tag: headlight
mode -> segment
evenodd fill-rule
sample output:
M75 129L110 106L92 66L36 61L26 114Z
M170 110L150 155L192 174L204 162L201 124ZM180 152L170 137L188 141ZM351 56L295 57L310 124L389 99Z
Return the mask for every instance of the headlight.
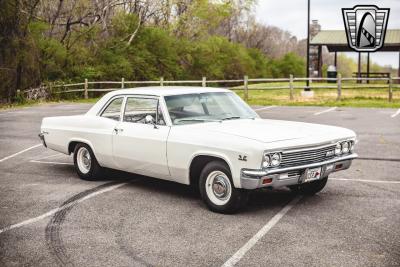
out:
M354 142L352 141L350 142L348 143L350 143L350 147L349 148L350 152L353 152L354 148Z
M271 165L274 167L279 166L279 165L281 161L281 157L279 153L274 153L271 157Z
M336 147L335 148L335 155L340 155L342 152L342 148L340 143L337 143Z
M281 159L281 154L279 153L264 153L263 158L262 166L263 168L272 167L276 167L280 165Z
M341 145L342 149L342 153L345 154L349 152L350 151L350 147L349 143L351 142L343 142Z
M270 158L269 154L265 153L263 159L262 167L267 168L265 167L269 167L271 162L271 158Z

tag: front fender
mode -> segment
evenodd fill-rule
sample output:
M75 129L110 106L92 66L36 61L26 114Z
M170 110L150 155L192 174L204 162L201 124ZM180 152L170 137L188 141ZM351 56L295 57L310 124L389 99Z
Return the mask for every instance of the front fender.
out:
M227 155L223 153L219 153L214 151L210 151L204 150L202 151L197 151L194 153L191 156L186 169L187 169L186 178L187 176L187 182L189 185L190 181L190 168L192 164L194 159L199 156L206 156L218 158L224 161L228 166L231 172L233 181L236 188L236 178L234 178L234 167L232 161ZM239 185L240 183L240 176L239 178Z

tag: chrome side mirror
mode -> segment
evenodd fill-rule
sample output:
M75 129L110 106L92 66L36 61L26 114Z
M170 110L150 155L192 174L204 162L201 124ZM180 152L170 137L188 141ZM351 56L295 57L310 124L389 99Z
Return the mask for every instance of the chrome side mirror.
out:
M150 115L146 115L145 119L145 123L148 124L154 124L154 118Z
M145 124L150 124L154 125L154 128L157 128L155 121L156 120L152 117L154 116L148 115L146 115L145 120Z

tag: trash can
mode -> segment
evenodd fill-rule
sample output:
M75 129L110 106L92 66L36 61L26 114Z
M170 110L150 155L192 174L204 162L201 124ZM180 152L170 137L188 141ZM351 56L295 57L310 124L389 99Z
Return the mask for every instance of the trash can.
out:
M327 78L337 78L337 71L335 66L331 65L330 65L327 70ZM336 83L336 81L332 80L328 80L328 83Z

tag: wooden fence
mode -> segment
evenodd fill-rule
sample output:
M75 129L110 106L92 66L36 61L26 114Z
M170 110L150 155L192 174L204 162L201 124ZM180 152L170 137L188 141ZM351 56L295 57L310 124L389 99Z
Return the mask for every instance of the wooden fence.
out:
M88 81L88 79L81 83L63 84L56 84L50 83L39 88L29 89L22 92L25 96L31 95L40 89L43 95L56 94L61 94L77 92L83 92L83 97L88 100L89 92L106 92L113 91L139 85L149 86L150 85L160 86L185 84L186 85L196 85L204 87L210 84L215 85L222 85L233 90L243 90L244 99L248 101L249 91L254 90L278 90L276 89L288 90L288 95L290 100L294 100L294 89L304 89L304 85L299 86L296 82L304 82L309 81L309 89L336 89L337 93L337 101L341 100L342 94L342 89L358 89L387 88L387 93L389 102L393 101L393 89L400 87L396 82L400 84L400 77L376 78L342 78L339 73L337 78L305 78L295 77L291 74L289 78L248 78L248 76L244 76L243 79L225 80L207 80L206 77L202 77L202 80L164 80L163 76L159 80L147 81L127 81L123 78L119 81ZM279 85L273 84L270 86L259 88L249 88L250 83L275 83L279 82ZM89 88L92 86L102 87L104 85L118 85L118 87L112 88ZM321 82L331 82L333 85L322 85ZM374 84L368 82L375 81L380 83ZM228 86L232 84L237 86Z

